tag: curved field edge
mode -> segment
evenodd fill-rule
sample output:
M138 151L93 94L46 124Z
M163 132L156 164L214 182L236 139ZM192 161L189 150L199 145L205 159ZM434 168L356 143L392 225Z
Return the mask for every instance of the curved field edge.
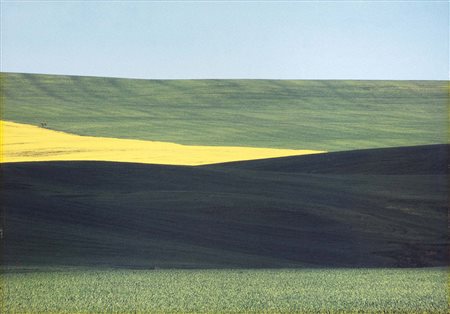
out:
M155 164L184 165L202 165L234 161L251 160L265 158L321 153L321 151L239 147L203 146L192 146L163 142L84 136L75 135L26 124L21 124L8 121L0 121L2 140L2 157L0 161L4 163L13 162L56 161L81 161L86 160L124 162Z
M447 236L448 192L447 145L375 150L362 152L334 153L282 158L261 162L257 161L215 166L197 167L101 162L59 162L7 163L2 165L2 203L5 213L3 260L6 265L61 265L134 268L231 268L348 267L407 267L443 266L448 264Z
M448 268L416 269L327 269L231 270L109 270L56 268L49 270L10 270L3 274L3 300L2 305L4 313L95 313L100 312L129 313L133 312L152 313L448 313Z
M80 135L173 142L188 145L257 147L338 151L368 148L409 146L448 143L448 81L347 81L307 80L143 80L90 77L27 74L2 73L2 119L35 125L46 123L50 128Z

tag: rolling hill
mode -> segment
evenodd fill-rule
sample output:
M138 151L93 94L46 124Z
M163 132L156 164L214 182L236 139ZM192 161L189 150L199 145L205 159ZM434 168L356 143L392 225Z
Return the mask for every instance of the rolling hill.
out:
M194 167L84 161L80 162L54 162L8 163L2 165L2 206L5 222L3 256L5 266L85 266L139 268L244 268L327 267L415 267L447 265L448 145L429 146L333 153Z
M448 146L444 145L427 145L425 146L401 147L385 149L355 150L356 151L337 152L330 154L322 154L315 156L291 156L282 158L232 162L228 163L211 165L214 169L223 166L235 169L265 171L271 171L295 173L326 174L336 174L349 175L353 174L400 175L421 175L446 174L448 166ZM407 154L407 162L404 161Z
M16 143L23 146L15 158L1 165L1 203L4 222L3 255L5 265L61 266L65 265L140 268L375 267L407 267L442 266L447 264L448 144L448 86L448 81L301 81L279 80L143 80L28 74L2 73L2 119L37 126L45 122L48 129L30 127L32 134L43 132L41 139L47 146L33 147L28 135ZM169 142L186 145L214 146L220 158L186 164L201 164L236 160L246 158L225 158L222 149L283 148L294 154L296 149L330 151L334 153L231 162L192 167L131 163L126 161L156 163L155 159L147 160L146 153L159 154L153 147L132 150L124 144L140 140ZM56 130L73 133L48 146L46 141ZM47 156L50 150L55 155L67 154L61 162ZM97 151L100 155L84 155L89 148ZM160 155L160 163L168 163L169 156ZM186 151L178 151L176 158L187 157ZM119 158L121 153L131 155L134 159ZM109 143L107 138L123 139Z
M2 119L36 126L45 122L48 128L80 135L160 141L189 145L237 146L332 151L344 151L367 148L409 146L448 143L448 81L367 81L259 80L141 80L89 77L1 73L2 97Z

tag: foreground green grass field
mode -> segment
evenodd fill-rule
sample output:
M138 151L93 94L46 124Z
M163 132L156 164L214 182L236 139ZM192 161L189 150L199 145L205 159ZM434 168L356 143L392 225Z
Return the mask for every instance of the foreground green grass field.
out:
M37 272L32 270L5 274L3 313L134 313L291 313L350 312L417 313L448 313L448 273L446 269L345 269L258 270L83 270L62 268Z
M3 104L2 119L35 125L45 122L49 128L84 135L163 141L194 145L242 146L332 151L368 148L439 144L447 143L448 99L448 81L309 81L263 80L145 80L1 73Z

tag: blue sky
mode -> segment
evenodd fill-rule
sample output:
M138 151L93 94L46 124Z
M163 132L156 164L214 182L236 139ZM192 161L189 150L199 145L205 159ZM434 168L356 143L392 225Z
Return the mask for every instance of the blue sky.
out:
M330 79L449 79L449 5L447 1L367 1L227 2L145 2L20 1L1 1L1 40L1 71L6 72L21 72L162 79L215 78Z

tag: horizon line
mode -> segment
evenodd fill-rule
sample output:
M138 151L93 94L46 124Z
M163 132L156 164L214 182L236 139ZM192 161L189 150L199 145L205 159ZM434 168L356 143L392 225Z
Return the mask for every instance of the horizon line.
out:
M3 74L20 74L61 76L83 77L96 78L111 78L118 79L141 80L157 80L161 81L178 80L178 81L183 80L245 80L288 81L435 81L450 82L450 77L446 79L404 79L382 78L251 78L247 77L225 78L216 78L212 77L198 78L152 78L136 77L114 76L105 76L92 74L88 75L78 74L51 73L35 72L25 72L5 71L1 70L0 73Z

